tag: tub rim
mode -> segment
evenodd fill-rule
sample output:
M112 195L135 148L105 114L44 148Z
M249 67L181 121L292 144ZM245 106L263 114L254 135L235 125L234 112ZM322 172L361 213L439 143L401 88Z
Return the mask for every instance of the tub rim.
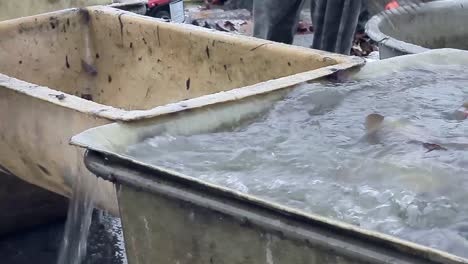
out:
M415 54L427 51L432 49L422 46L396 39L384 33L380 30L380 26L388 20L388 18L397 18L406 15L405 12L408 12L408 8L417 11L411 11L414 12L423 13L429 11L443 8L447 8L461 4L468 4L468 1L464 0L447 0L443 1L435 1L426 3L416 4L408 6L401 6L392 10L386 10L372 17L366 25L366 32L371 39L388 48L408 54Z
M421 53L430 50L430 49L420 46L399 40L395 38L391 37L380 31L380 25L386 20L385 15L391 15L391 11L385 11L371 18L366 25L366 32L371 39L375 41L380 45L399 51L403 53L414 54Z
M60 106L108 120L125 122L141 120L178 112L232 101L288 88L306 82L327 76L338 71L345 70L364 65L365 59L326 52L307 48L288 45L246 36L240 36L235 34L208 29L187 24L171 24L161 20L106 6L93 6L84 8L92 12L102 12L119 16L128 16L159 23L164 23L175 30L196 32L201 35L217 36L221 39L225 39L235 42L249 41L258 43L258 48L268 48L273 47L277 49L306 52L328 59L335 60L337 64L265 81L245 86L201 96L186 100L154 107L144 110L127 110L86 100L71 94L52 89L48 87L31 83L0 73L0 85L11 90ZM0 22L0 26L7 26L14 23L30 21L40 17L59 16L64 13L78 11L83 8L70 8L22 18L17 18Z

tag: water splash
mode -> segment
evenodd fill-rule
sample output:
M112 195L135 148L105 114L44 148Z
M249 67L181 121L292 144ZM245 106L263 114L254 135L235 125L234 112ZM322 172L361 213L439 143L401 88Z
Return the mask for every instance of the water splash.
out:
M89 175L81 171L85 168L78 167L74 174L73 172L75 182L73 184L72 191L73 191L68 210L67 220L64 233L64 236L61 247L57 264L80 264L86 255L87 239L92 218L92 214L94 207L94 197L96 193L96 189L98 179L95 177L85 177Z
M468 257L468 206L467 202L468 172L467 139L468 123L464 120L447 119L447 114L457 110L468 98L468 76L466 67L426 65L423 70L413 69L386 76L341 84L307 84L292 90L285 99L278 102L267 112L246 124L212 133L191 135L171 133L159 135L129 147L127 154L140 161L164 167L216 184L225 186L288 206L353 224L447 251L464 257ZM402 121L402 125L380 131L375 145L362 140L365 133L364 120L367 115L376 112ZM427 152L417 140L435 139L449 150ZM213 118L210 113L205 118L209 120Z
M98 184L98 178L91 175L87 172L82 162L82 153L76 150L75 155L77 167L72 169L71 174L74 181L72 184L72 194L69 205L63 241L61 247L58 260L58 264L80 264L86 255L88 233L90 228L94 206L96 191ZM92 88L94 83L93 79L97 72L95 68L92 54L94 49L91 40L92 38L90 30L90 16L89 11L85 9L80 10L83 19L86 23L82 30L84 51L82 62L83 69L88 75L88 79L81 85L85 85L84 90L91 94Z

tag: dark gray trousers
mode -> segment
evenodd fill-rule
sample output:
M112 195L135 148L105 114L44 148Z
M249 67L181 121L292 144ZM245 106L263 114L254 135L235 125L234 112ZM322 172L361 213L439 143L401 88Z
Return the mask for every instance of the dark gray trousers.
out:
M254 0L253 7L254 33L254 37L290 44L292 43L299 17L300 12L303 6L304 0Z
M311 0L311 12L312 22L314 26L314 39L311 48L349 55L350 53L355 34L359 16L367 0ZM254 0L253 8L254 26L254 37L290 44L292 43L303 4L305 0Z

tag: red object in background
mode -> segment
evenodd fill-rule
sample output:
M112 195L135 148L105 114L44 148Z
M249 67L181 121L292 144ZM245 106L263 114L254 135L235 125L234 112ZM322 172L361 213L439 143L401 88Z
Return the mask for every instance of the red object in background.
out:
M395 0L390 1L385 7L385 10L388 10L396 8L400 6L398 2Z
M169 0L148 0L148 4L147 4L149 8L152 8L156 6L167 4L171 1Z

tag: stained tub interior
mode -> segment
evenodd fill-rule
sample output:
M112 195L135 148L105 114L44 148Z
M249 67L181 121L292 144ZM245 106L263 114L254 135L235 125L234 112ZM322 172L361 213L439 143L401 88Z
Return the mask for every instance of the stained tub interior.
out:
M277 78L308 71L338 63L335 59L323 57L322 53L300 48L293 50L264 41L239 37L231 35L215 36L204 30L187 25L177 25L150 18L112 9L101 9L73 9L15 20L0 22L0 73L35 84L44 86L102 104L130 110L143 110L216 92L242 87Z

